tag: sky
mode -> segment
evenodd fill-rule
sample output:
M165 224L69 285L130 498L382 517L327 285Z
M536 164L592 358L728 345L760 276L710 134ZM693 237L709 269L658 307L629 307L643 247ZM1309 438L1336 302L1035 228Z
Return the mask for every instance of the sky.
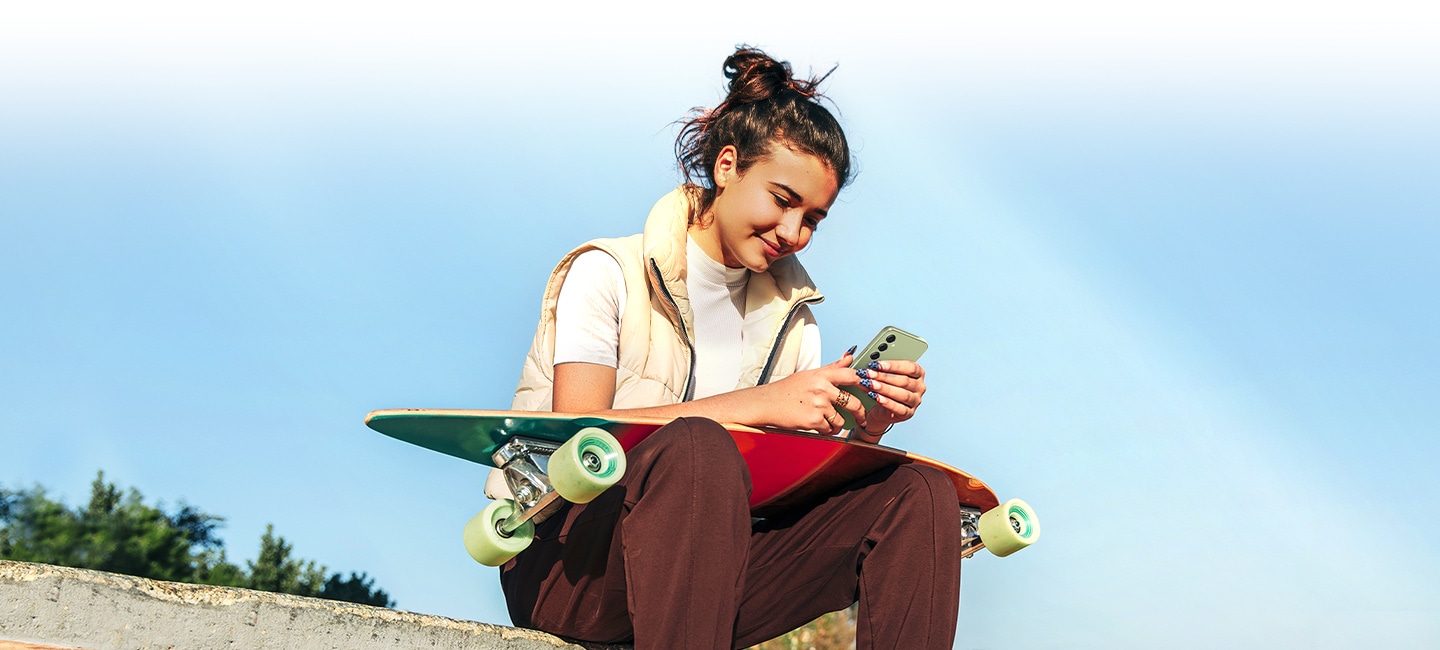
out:
M494 8L470 3L256 2L230 6L144 0L130 3L62 2L0 10L0 486L40 486L76 505L97 471L154 499L221 514L232 559L252 559L266 524L332 571L367 571L405 610L508 624L495 571L472 563L459 543L462 524L482 507L485 469L388 439L362 425L373 408L506 408L534 327L543 281L561 255L589 238L636 233L652 202L677 183L672 147L676 120L721 98L720 62L739 42L760 46L804 72L837 69L826 83L861 170L801 259L828 298L816 311L830 357L892 323L927 338L928 393L919 414L885 441L956 465L1039 511L1044 539L1016 556L965 561L958 648L1440 647L1440 478L1440 342L1440 196L1440 14L1419 2L996 3L797 3L782 9L744 2L704 8L648 3L627 18L605 5Z

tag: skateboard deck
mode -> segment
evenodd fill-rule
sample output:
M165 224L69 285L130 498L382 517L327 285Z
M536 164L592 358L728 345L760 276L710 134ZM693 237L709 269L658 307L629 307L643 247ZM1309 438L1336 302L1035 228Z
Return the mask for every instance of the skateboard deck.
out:
M1000 504L995 494L984 482L947 464L897 449L815 433L724 424L749 468L752 483L751 510L757 516L773 516L824 498L844 485L887 467L911 463L940 469L952 481L961 505L987 512ZM616 419L580 414L444 409L397 409L372 411L365 419L370 428L399 440L482 465L496 467L491 455L512 438L521 437L561 443L582 429L593 426L607 431L628 451L671 420L658 418L632 418Z

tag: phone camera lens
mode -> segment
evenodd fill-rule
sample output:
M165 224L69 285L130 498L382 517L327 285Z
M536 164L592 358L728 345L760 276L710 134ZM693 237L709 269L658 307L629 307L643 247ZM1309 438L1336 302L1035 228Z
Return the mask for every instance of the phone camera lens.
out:
M879 351L883 352L887 350L888 348L888 344L884 343L883 343L878 346Z
M878 360L880 356L881 355L877 352L870 354L870 358L873 360Z
M885 338L887 343L891 343L895 342L896 338L896 336L892 334L893 335L889 335Z

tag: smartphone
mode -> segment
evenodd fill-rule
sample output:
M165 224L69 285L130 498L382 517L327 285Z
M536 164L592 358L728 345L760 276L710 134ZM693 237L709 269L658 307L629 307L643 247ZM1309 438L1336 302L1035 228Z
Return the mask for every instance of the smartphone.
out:
M859 370L874 361L901 360L917 361L928 348L928 343L922 338L893 326L885 326L865 347L858 351L851 365L852 369ZM840 388L859 400L867 412L876 405L876 401L869 397L866 390L861 386L847 386ZM845 428L852 431L857 424L848 409L836 409L845 420Z

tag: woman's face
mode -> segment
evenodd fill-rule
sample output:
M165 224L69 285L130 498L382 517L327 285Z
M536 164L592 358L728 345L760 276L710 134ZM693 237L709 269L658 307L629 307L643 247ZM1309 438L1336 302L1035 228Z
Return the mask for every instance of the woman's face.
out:
M732 145L724 148L717 157L714 173L716 195L708 215L699 222L706 225L692 235L709 256L733 268L744 267L756 272L764 272L775 259L796 253L808 244L817 226L837 198L839 188L835 174L816 156L792 151L781 142L773 144L769 157L755 162L742 174L738 172L738 153Z

